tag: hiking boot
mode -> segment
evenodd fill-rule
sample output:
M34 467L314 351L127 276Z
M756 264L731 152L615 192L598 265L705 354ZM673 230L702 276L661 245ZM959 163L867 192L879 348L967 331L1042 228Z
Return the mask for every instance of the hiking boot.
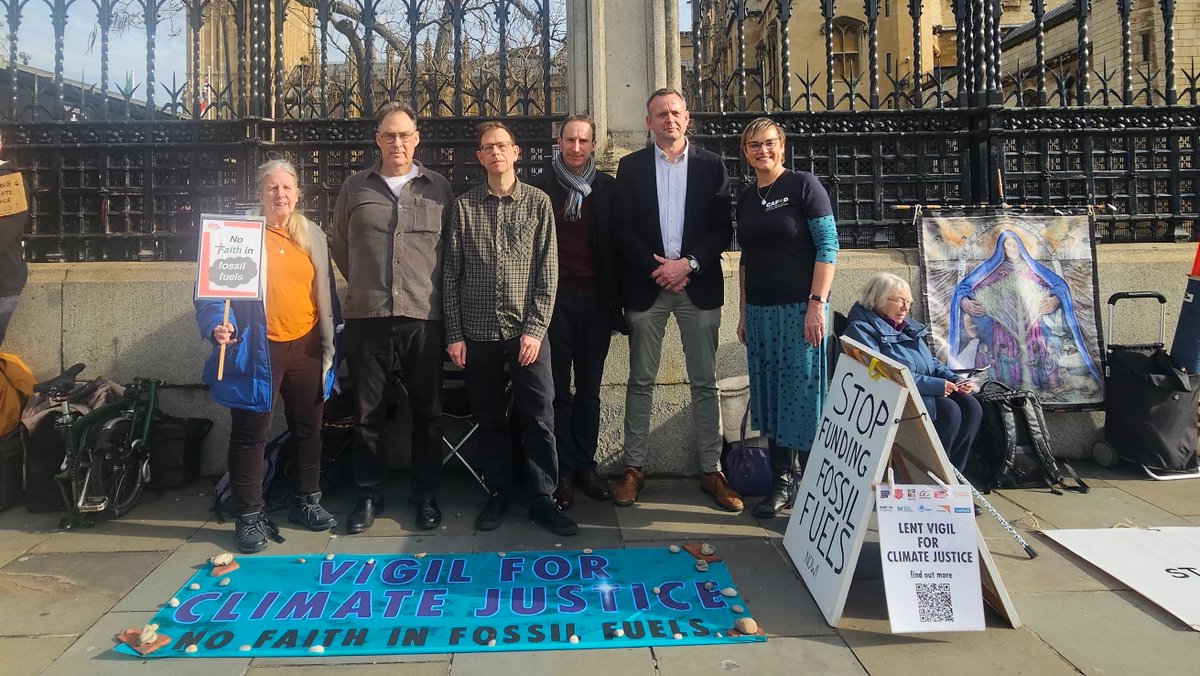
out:
M275 524L265 517L262 512L254 512L237 517L235 532L235 543L240 552L246 554L252 554L263 550L267 545L268 537L278 543L283 543L284 539L279 533Z
M509 507L509 498L507 494L502 492L497 491L490 494L488 501L484 509L477 517L476 526L478 530L485 531L489 531L494 530L500 526Z
M621 507L627 507L632 505L636 502L638 494L644 483L644 472L639 468L627 466L620 480L612 490L612 498L615 505Z
M289 512L289 521L294 524L301 525L312 531L323 531L332 529L337 523L334 515L323 508L319 503L322 496L321 491L305 495L298 495L294 497Z
M737 492L730 487L721 471L702 473L700 487L703 492L712 496L719 507L727 511L738 512L743 510L744 504Z
M578 526L576 522L560 510L552 498L542 497L535 500L531 505L529 511L529 516L531 520L540 524L556 535L567 537L578 533Z

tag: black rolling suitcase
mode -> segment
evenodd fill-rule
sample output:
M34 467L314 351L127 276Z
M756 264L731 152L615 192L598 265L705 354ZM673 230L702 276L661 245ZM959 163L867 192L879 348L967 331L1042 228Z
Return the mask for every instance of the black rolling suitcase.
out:
M1157 292L1140 291L1115 293L1108 300L1108 329L1105 372L1106 388L1104 440L1095 442L1092 449L1093 457L1100 465L1112 467L1124 460L1139 466L1152 478L1162 480L1200 477L1196 448L1198 439L1197 407L1200 402L1200 374L1187 374L1175 368L1165 349L1165 297ZM1140 345L1113 344L1113 311L1117 302L1126 299L1157 299L1160 305L1160 342Z

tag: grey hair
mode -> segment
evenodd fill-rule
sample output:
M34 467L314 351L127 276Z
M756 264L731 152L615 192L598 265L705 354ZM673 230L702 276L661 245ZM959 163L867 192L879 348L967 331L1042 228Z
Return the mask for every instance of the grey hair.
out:
M272 159L258 166L255 175L255 181L256 193L260 193L267 178L274 173L282 171L292 176L297 185L297 203L301 196L298 171L290 161L283 159ZM310 254L310 248L308 239L309 221L297 208L292 213L287 224L288 237L299 248L305 252Z
M891 273L881 272L872 277L861 290L859 301L860 305L869 310L878 310L883 307L887 298L896 290L906 290L911 291L910 286L904 279Z

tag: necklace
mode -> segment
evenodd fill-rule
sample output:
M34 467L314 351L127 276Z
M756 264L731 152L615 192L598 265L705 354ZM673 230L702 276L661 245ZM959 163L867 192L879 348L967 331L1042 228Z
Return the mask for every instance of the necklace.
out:
M286 241L287 237L276 229L269 227L268 232ZM282 246L278 246L278 254L285 254L285 248Z
M772 190L774 185L778 180L774 181L767 187L767 191L765 195L763 195L761 187L756 186L756 191L759 195L762 206L767 206L769 196Z

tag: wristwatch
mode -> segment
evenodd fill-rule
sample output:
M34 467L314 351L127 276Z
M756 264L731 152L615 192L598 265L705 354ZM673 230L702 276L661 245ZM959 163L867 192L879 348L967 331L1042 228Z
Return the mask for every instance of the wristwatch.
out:
M688 255L686 259L692 272L699 272L699 266L698 262L694 256Z
M827 299L819 295L815 294L811 294L807 297L809 301L815 301L823 304L827 303Z

